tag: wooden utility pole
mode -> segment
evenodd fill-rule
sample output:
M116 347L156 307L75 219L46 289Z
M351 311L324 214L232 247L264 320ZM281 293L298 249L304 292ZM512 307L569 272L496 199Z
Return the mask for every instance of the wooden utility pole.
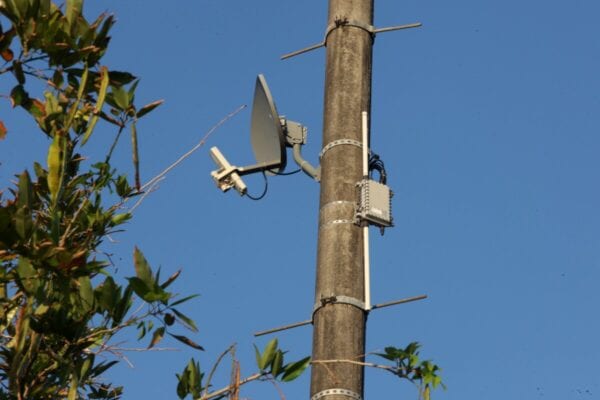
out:
M333 400L363 399L363 366L341 361L347 360L364 361L366 316L364 290L363 241L361 228L354 224L355 205L357 198L356 184L362 179L361 148L361 111L370 112L372 51L373 37L369 29L373 23L373 0L329 0L328 25L326 43L327 54L324 105L323 148L322 152L318 250L312 358L311 398Z

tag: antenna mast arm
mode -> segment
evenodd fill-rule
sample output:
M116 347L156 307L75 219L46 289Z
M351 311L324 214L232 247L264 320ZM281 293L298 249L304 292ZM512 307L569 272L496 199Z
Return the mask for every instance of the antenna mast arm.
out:
M302 143L293 143L293 154L294 160L302 170L304 172L309 176L316 180L318 183L320 180L320 174L321 170L320 166L316 167L312 166L308 161L303 158L301 153L301 149Z

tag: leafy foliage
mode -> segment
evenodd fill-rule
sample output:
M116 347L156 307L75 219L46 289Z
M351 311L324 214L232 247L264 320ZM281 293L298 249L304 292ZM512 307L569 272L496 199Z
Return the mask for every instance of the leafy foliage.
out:
M394 363L392 366L384 366L383 369L387 370L402 379L406 379L419 385L420 398L424 400L429 400L431 391L439 386L446 388L439 375L440 369L437 365L428 360L420 361L419 354L420 343L413 342L404 348L388 347L385 348L385 353L376 353L376 355Z
M179 277L179 272L161 282L159 273L154 273L140 250L135 248L133 260L136 273L122 286L112 277L110 257L102 251L102 243L132 217L123 210L123 204L139 191L129 184L128 178L111 167L110 158L123 130L129 126L132 134L135 187L139 188L136 122L162 103L158 100L138 109L134 104L138 79L128 72L112 71L100 63L110 41L109 33L115 18L104 13L90 23L82 14L83 0L67 0L63 7L48 0L7 0L0 3L0 54L5 62L0 74L16 80L9 96L12 107L26 110L49 140L46 165L33 164L34 177L27 171L22 172L15 187L0 196L0 399L35 399L68 398L115 399L121 396L123 390L99 378L119 360L117 347L110 342L113 336L125 328L138 329L140 340L150 333L148 348L158 345L166 334L195 349L203 348L186 336L171 330L179 326L196 333L196 324L176 307L195 296L180 298L166 289ZM80 154L93 133L100 119L114 125L117 131L114 141L103 160L88 164ZM137 297L148 306L143 311L131 312ZM10 131L0 120L0 140ZM30 94L43 87L41 97Z
M285 353L279 348L277 339L272 339L262 352L255 346L256 360L258 372L242 380L239 375L239 363L235 358L235 346L230 347L222 356L230 352L233 359L233 368L232 372L233 382L224 388L212 391L211 378L220 360L215 365L209 374L205 378L205 373L200 369L200 364L193 359L189 362L181 373L176 375L178 379L177 393L180 399L184 399L189 396L198 400L220 399L225 397L236 398L240 386L259 380L275 382L289 382L299 377L310 364L310 356L294 362L285 363L284 357Z

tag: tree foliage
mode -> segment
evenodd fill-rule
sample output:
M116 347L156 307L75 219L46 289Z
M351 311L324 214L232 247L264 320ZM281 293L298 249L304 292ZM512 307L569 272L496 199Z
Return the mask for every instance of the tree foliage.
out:
M120 397L123 389L99 378L119 360L118 349L110 342L114 335L127 328L138 329L140 339L147 335L148 347L154 347L167 335L195 349L203 348L177 330L197 331L196 323L176 307L194 296L179 298L168 289L180 272L161 281L159 271L154 273L140 250L135 248L133 260L136 274L121 285L113 275L109 256L102 251L102 243L132 217L122 208L129 198L138 194L139 182L136 122L162 103L158 101L138 108L135 104L136 77L130 73L111 69L101 63L110 41L110 30L115 21L112 15L103 14L91 22L83 16L81 0L69 0L61 7L48 0L7 0L0 3L0 54L5 62L0 72L7 79L15 79L9 98L12 107L25 110L49 139L46 164L34 163L32 170L19 173L16 185L0 195L0 398L11 399L89 398L112 399ZM101 160L89 161L80 154L101 120L116 127L114 142ZM119 174L111 165L111 155L123 131L128 128L131 135L135 182L132 186L125 174ZM144 311L131 312L136 299L146 304ZM10 127L0 120L0 139L10 132Z

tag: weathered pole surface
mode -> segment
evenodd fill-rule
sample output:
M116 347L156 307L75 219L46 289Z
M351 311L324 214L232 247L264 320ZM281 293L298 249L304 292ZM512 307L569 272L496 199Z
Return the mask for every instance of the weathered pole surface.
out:
M322 155L316 290L315 299L317 307L313 317L313 359L310 394L323 396L327 400L348 400L354 393L363 397L363 383L364 367L346 362L318 363L324 360L364 360L365 346L365 331L367 314L360 306L360 302L364 302L364 272L361 228L353 223L357 193L356 183L362 179L361 149L357 144L361 139L361 111L367 111L370 115L372 47L372 36L366 28L373 24L373 0L329 0L327 50L324 105L323 146L325 151Z

